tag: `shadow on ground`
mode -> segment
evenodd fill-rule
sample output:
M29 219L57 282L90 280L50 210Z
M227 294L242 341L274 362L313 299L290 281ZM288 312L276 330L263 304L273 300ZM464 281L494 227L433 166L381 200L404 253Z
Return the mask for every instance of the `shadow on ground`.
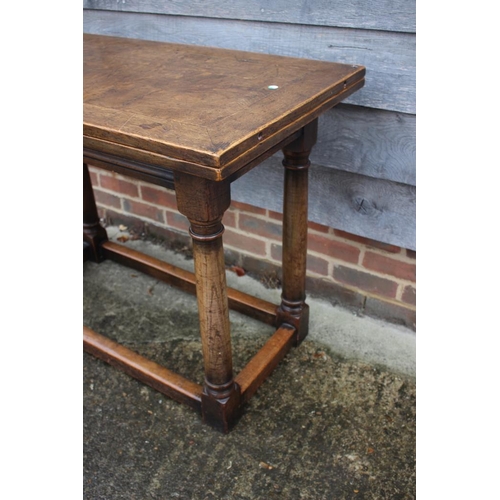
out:
M84 406L84 499L180 499L192 500L287 499L415 499L415 378L364 362L340 357L321 342L307 340L297 349L293 349L247 405L239 423L229 435L222 435L203 424L199 415L89 355L84 354L83 400ZM99 264L84 263L84 324L114 339L197 382L202 382L202 364L195 299L155 280L111 262ZM231 312L235 372L239 371L273 331L268 326ZM332 322L336 311L332 306Z

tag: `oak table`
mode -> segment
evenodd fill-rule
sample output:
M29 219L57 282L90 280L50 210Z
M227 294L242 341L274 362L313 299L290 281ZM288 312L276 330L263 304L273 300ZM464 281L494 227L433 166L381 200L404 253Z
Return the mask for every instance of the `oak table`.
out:
M309 311L305 299L309 154L316 141L318 117L364 85L365 67L221 49L86 34L84 38L84 121L83 127L84 199L83 219L84 257L95 262L109 259L156 277L197 295L205 377L202 385L190 381L84 326L84 349L179 402L186 403L200 412L204 421L225 433L234 425L241 409L293 345L298 345L307 336ZM282 279L282 301L278 306L226 287L221 218L230 204L230 184L279 150L283 150L284 182ZM88 169L88 164L175 190L178 209L190 222L195 268L193 274L108 240L106 230L100 225ZM233 373L228 307L275 326L275 332L239 374Z

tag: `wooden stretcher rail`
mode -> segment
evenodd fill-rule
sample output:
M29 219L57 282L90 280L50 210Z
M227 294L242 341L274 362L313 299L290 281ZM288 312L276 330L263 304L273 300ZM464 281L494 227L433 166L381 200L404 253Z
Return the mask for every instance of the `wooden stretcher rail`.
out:
M201 385L192 382L110 339L103 336L84 326L84 350L98 358L120 369L129 375L152 387L161 393L179 402L190 406L201 413L201 397L202 389Z
M195 294L196 292L195 274L117 243L108 241L102 243L102 251L105 257L116 262L144 273L148 275L161 280L184 291ZM276 321L276 305L231 288L227 288L229 307L233 310L252 317L265 323L274 326Z
M268 340L265 344L241 371L236 377L235 381L240 387L242 402L247 402L265 380L271 373L292 347L296 333L296 329L288 325L281 325Z

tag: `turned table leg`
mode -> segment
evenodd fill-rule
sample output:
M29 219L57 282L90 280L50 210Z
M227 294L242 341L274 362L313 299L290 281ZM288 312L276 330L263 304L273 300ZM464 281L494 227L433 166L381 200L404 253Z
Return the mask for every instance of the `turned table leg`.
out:
M100 244L108 239L106 231L100 224L89 172L87 164L83 163L83 236L84 244L88 245L90 259L96 262L101 262L103 258L100 248Z
M240 404L240 396L238 388L234 381L233 372L229 317L222 235L224 228L221 222L223 214L230 204L230 183L209 181L204 179L175 173L175 185L178 208L190 221L190 233L192 238L196 281L196 286L205 376L202 397L202 413L204 421L224 432L228 431L235 422Z
M278 309L277 321L278 325L285 323L295 327L297 331L295 344L299 345L308 333L309 307L305 302L306 263L307 259L308 197L308 170L310 165L309 156L317 136L317 119L303 128L302 135L283 149L284 156L283 165L285 169L284 189L282 271L283 276L282 291L282 302Z

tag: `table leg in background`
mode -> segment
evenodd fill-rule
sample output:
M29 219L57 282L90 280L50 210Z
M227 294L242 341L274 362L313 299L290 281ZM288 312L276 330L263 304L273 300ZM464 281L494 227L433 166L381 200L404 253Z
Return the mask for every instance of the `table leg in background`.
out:
M282 291L282 302L278 309L277 324L289 324L297 329L296 346L308 335L309 307L305 301L306 266L307 258L308 202L308 170L310 165L309 156L317 137L317 119L303 128L302 135L283 149L284 157L283 164L285 168L284 191L283 226L282 272L283 276Z

